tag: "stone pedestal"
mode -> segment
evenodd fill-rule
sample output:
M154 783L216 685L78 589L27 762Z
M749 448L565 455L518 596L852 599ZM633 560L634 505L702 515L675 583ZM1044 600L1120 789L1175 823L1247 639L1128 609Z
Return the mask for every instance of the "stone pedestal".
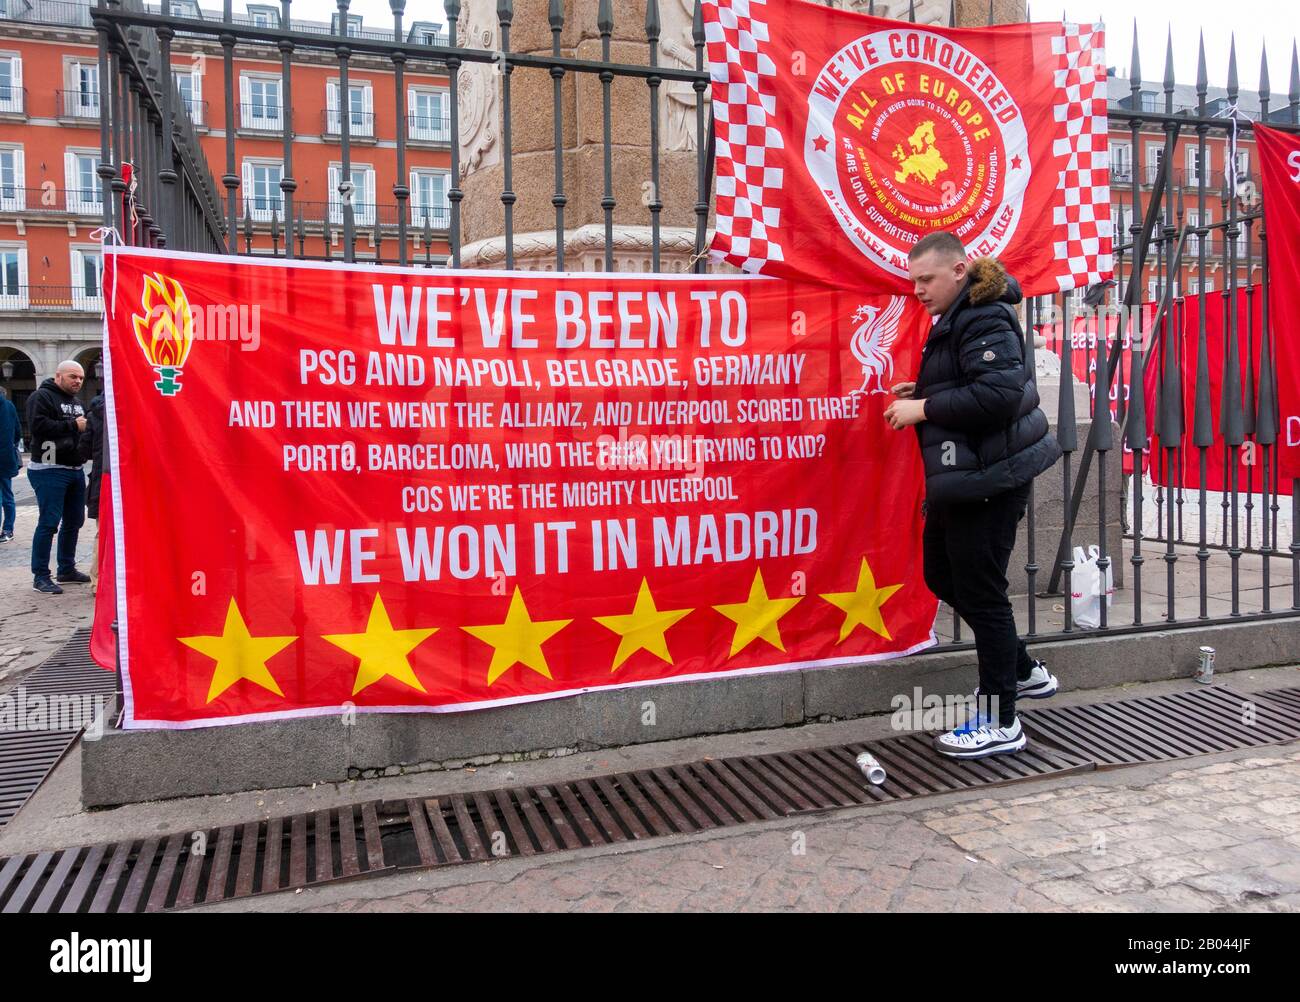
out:
M617 76L610 82L611 192L614 224L613 243L616 270L651 271L651 203L660 200L661 271L686 271L695 246L699 194L695 89L689 83L663 80L658 87L658 192L654 191L651 142L651 88L644 78ZM547 70L514 68L510 76L514 267L526 270L555 270L556 139L554 82ZM504 219L505 133L503 77L493 65L464 64L460 86L461 118L463 266L503 268L505 261ZM563 170L565 271L604 270L604 84L595 73L567 73L560 81L560 159ZM660 0L659 66L695 69L691 0ZM609 59L617 63L646 65L649 57L643 0L615 3ZM596 3L565 0L561 55L595 61L603 58ZM547 0L517 0L509 41L512 52L551 54ZM471 44L497 48L501 43L494 0L468 0L458 28Z

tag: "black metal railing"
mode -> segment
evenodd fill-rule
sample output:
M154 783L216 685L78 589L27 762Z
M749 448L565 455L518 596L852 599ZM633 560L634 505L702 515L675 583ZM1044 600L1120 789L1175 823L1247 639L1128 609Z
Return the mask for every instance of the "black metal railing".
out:
M497 197L504 268L516 267L512 72L547 73L554 79L550 121L557 149L565 147L565 86L578 77L598 94L598 182L576 189L566 157L554 157L554 268L566 270L566 223L577 200L598 205L604 240L598 265L615 270L615 221L637 220L648 229L649 271L663 271L662 220L666 211L694 218L691 269L703 272L712 179L703 22L696 2L691 32L694 66L659 65L658 2L647 3L643 63L614 60L615 7L611 0L595 0L600 59L561 54L569 25L559 3L547 11L553 51L518 53L510 47L515 3L497 0L494 49L457 36L460 0L446 1L447 43L429 46L410 40L403 0L392 0L393 29L345 36L306 28L288 17L289 31L248 26L225 7L219 16L163 16L133 0L106 0L93 10L106 95L101 114L102 175L115 193L124 187L117 164L130 161L140 173L135 224L122 220L119 200L106 200L103 222L128 229L131 243L215 252L427 264L462 264L461 150L451 141L448 206L426 222L405 185L407 142L418 142L403 74L447 74L448 139L459 133L462 76L471 70L494 66L499 190ZM1253 120L1300 132L1300 66L1293 55L1286 97L1277 100L1270 90L1266 58L1256 92L1241 92L1234 48L1226 91L1211 93L1203 55L1193 102L1175 85L1171 53L1160 84L1141 80L1135 37L1131 72L1111 81L1110 131L1145 162L1120 167L1111 178L1113 203L1129 221L1116 240L1115 283L1088 296L1113 307L1150 310L1143 336L1127 347L1116 331L1075 349L1069 336L1027 343L1028 367L1056 386L1056 401L1048 403L1065 457L1048 475L1063 502L1031 501L1024 529L1028 553L1019 573L1021 631L1032 638L1076 635L1074 544L1097 544L1100 567L1123 577L1112 608L1102 607L1100 631L1111 634L1300 614L1300 495L1294 482L1280 483L1276 338L1268 313L1238 323L1237 303L1261 301L1268 279L1259 201L1223 189L1222 170L1188 173L1184 143L1195 143L1201 164L1222 163L1234 134L1249 138ZM391 62L397 129L394 203L366 208L296 198L295 143L279 110L294 107L293 66L300 55L336 68L344 94L352 58ZM615 181L615 138L632 123L614 120L614 84L645 86L649 191L660 191L660 85L669 82L694 89L695 202L688 206L620 202ZM211 170L188 115L167 94L172 40L183 32L221 49L210 78L225 91L225 149ZM1223 391L1215 402L1204 369L1183 359L1173 329L1193 303L1211 308L1203 293L1212 283L1227 303ZM235 146L237 127L278 137L284 170L278 196L258 199L242 191ZM281 58L282 103L251 118L238 103L234 60L248 51L272 58ZM1024 306L1026 329L1074 329L1081 299L1071 293L1035 298ZM345 115L338 130L339 174L350 176L355 133ZM1185 457L1202 472L1196 487L1156 481L1159 468L1183 470ZM1161 134L1165 172L1146 164L1146 146L1153 131ZM955 612L941 636L952 647L971 647ZM1210 487L1206 463L1211 452L1224 458L1226 482ZM1157 389L1153 404L1122 386L1143 387L1149 369ZM630 29L619 23L620 59L630 61ZM1191 332L1198 351L1208 351L1205 325ZM1093 403L1116 392L1114 413ZM1187 223L1213 215L1203 234ZM523 112L532 119L546 111L534 101ZM1247 565L1261 587L1243 587ZM1132 473L1119 472L1124 454L1132 456ZM1033 497L1041 497L1049 482L1040 477Z
M98 89L89 90L58 90L58 101L59 115L64 118L84 119L97 124L100 117L100 93Z
M450 123L450 117L446 115L423 115L412 112L407 115L408 128L407 135L408 140L416 142L429 142L441 144L449 144L451 140Z
M354 111L346 113L346 118L351 138L375 138L375 116L373 112ZM338 109L328 109L321 112L322 136L333 137L341 136L345 114Z
M28 110L27 92L26 88L21 88L10 85L2 85L0 89L0 115L18 115L27 114Z
M96 286L21 285L17 286L0 286L0 313L26 313L71 312L97 314L103 310L102 291Z
M283 104L266 102L239 103L239 128L244 131L252 131L274 133L280 133L284 126Z
M60 188L53 185L37 188L9 186L0 183L0 214L18 213L28 216L41 214L98 216L102 214L103 207L100 189Z

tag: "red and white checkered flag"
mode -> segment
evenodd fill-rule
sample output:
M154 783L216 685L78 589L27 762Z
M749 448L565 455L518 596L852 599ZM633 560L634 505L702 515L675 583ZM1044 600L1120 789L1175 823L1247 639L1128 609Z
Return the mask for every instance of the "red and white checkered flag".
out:
M810 279L867 292L907 292L906 254L918 239L939 229L956 233L972 256L997 256L1032 296L1103 282L1113 271L1109 197L1105 58L1103 26L1054 23L959 29L917 25L828 8L801 0L705 0L704 15L715 124L717 225L710 256L754 273Z

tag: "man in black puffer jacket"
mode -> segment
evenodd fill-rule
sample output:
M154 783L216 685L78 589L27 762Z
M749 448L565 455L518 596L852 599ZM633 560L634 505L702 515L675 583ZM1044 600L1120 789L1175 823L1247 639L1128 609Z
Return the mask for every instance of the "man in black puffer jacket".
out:
M1014 709L1017 697L1044 698L1057 692L1058 683L1041 662L1031 660L1017 632L1007 593L1006 572L1019 523L1027 507L1032 480L1053 465L1062 454L1040 407L1033 374L1026 369L1024 338L1013 306L1022 299L1018 283L991 257L968 262L963 244L951 233L937 232L922 239L910 253L909 266L917 297L936 320L924 346L917 380L891 388L900 399L890 404L884 415L894 429L916 425L926 478L924 577L932 592L958 612L974 631L979 667L979 710L969 723L934 739L938 752L963 759L1018 751L1027 743Z

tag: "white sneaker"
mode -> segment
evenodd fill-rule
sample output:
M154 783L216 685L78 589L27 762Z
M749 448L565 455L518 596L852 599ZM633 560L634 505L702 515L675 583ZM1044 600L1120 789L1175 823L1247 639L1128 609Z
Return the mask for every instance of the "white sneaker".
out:
M1035 659L1029 678L1022 680L1017 680L1017 699L1027 698L1032 699L1044 699L1055 695L1059 689L1059 680L1049 672L1044 662ZM980 691L977 685L974 694L976 698Z
M1018 717L1007 727L992 726L978 715L966 725L935 737L934 744L936 751L945 756L962 759L973 759L998 754L1014 753L1024 748L1028 742Z

